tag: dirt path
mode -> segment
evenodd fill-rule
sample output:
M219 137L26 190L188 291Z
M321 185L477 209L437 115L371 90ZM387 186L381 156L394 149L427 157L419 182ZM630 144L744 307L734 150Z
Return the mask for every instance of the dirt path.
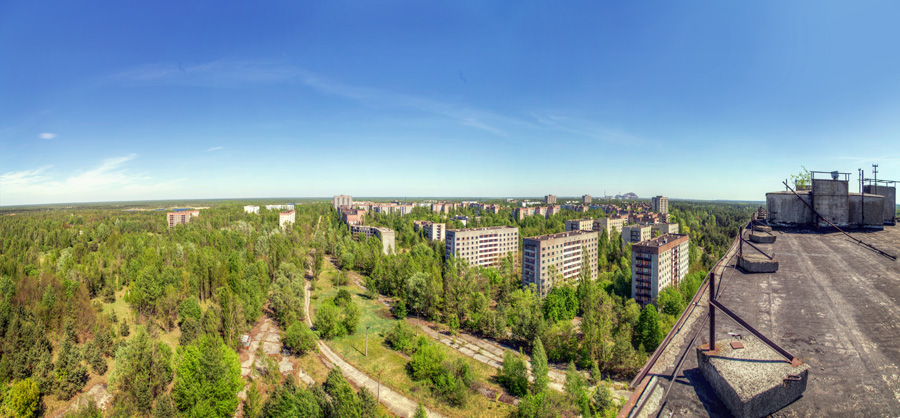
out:
M321 353L328 361L329 367L339 367L347 379L360 387L365 387L373 393L393 413L402 417L413 417L418 404L371 378L345 361L328 347L323 341L319 340L317 345ZM308 280L305 295L306 324L313 328L309 307L311 287ZM428 411L428 417L435 418L443 418L436 412Z
M267 314L257 323L250 332L251 342L249 348L240 352L242 378L250 375L254 367L258 367L262 365L257 363L257 353L261 346L263 353L274 359L278 365L278 372L284 375L295 374L298 379L311 386L316 383L310 376L298 367L296 358L282 352L282 347L279 327Z

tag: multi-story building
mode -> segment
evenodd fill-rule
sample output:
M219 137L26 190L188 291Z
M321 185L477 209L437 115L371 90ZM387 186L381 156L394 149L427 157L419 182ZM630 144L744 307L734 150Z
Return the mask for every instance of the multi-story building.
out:
M464 227L467 226L468 220L468 216L464 215L457 215L452 219L459 221Z
M336 211L341 209L340 208L345 206L348 207L352 207L353 203L352 196L346 195L337 195L332 198L332 203Z
M386 204L371 204L371 211L374 213L388 214L395 213L402 215L406 215L412 212L416 205L408 204L403 204L390 203Z
M582 205L585 206L590 206L592 202L592 198L591 195L587 194L586 194L582 196Z
M561 210L561 206L559 205L551 205L547 207L547 209L545 217L549 218L551 216L560 212Z
M659 235L672 234L679 234L679 224L675 223L658 223L651 226L653 232Z
M343 206L340 210L342 220L347 226L354 225L360 225L363 223L365 216L367 212L361 209L351 209Z
M667 287L677 285L687 273L689 268L689 239L687 235L667 234L653 239L640 242L632 246L632 294L634 298L642 307L650 303L655 304L660 291Z
M183 224L190 222L192 218L199 216L199 210L180 210L176 211L167 213L167 217L168 227L170 228L176 225Z
M630 243L635 244L650 239L652 235L652 227L649 225L632 225L628 226L623 226L621 234L623 241L623 245Z
M251 205L247 205L243 207L245 212L247 213L258 214L259 212L259 206Z
M565 231L576 231L580 230L591 231L593 230L593 218L582 218L584 219L566 220L565 223Z
M604 218L598 218L593 221L593 230L601 233L606 230L608 238L612 236L614 230L617 232L621 232L626 223L627 219L628 218L616 216L612 216Z
M472 266L494 266L500 263L501 259L509 253L519 253L518 227L497 226L492 227L460 229L450 229L446 231L446 244L445 259L449 260L454 257L461 258L467 261Z
M555 234L523 238L522 285L534 284L542 297L547 295L554 285L571 281L578 278L582 274L582 270L585 260L589 272L589 276L592 280L597 278L598 246L598 234L593 231L572 231Z
M269 210L294 210L294 205L292 204L283 204L281 205L266 205L266 209Z
M395 252L395 231L389 228L372 226L356 225L351 225L350 230L351 234L358 238L360 234L365 235L367 238L376 237L381 240L383 247L383 253L387 255Z
M295 223L295 210L288 210L290 211L279 212L279 224L284 230L288 223Z
M652 197L652 211L662 214L668 214L668 198L661 196Z
M414 231L424 230L424 234L426 238L431 241L440 241L444 239L446 228L444 223L436 223L422 220L414 221Z
M548 205L552 205L556 204L557 196L555 195L546 195L544 200L545 202L544 203Z

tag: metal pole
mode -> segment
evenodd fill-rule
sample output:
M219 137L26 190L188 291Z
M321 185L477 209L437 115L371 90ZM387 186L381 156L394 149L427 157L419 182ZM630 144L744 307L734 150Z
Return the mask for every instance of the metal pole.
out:
M710 273L709 292L709 297L710 301L709 308L710 319L709 332L710 336L709 341L709 351L716 351L715 340L715 308L712 302L715 300L715 272Z
M366 328L365 347L365 355L367 358L368 354L368 332L370 327L368 325Z

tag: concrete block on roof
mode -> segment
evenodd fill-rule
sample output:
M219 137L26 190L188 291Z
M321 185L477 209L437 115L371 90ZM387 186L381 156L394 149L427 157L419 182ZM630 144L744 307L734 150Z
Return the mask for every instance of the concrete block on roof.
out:
M720 399L735 417L764 417L776 412L798 399L806 391L809 366L803 363L793 366L766 344L752 336L747 336L742 339L743 348L734 349L729 343L733 340L716 341L716 352L709 352L704 344L696 349L700 371Z
M778 270L779 264L777 260L770 260L762 255L750 254L745 253L744 255L738 256L738 261L737 263L738 267L748 273L773 273Z
M749 236L749 240L754 243L774 243L776 239L776 236L770 234L760 233L751 233Z

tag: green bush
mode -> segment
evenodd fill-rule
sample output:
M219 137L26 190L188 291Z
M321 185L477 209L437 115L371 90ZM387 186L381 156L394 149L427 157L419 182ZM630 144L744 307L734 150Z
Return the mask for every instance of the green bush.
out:
M504 355L503 364L499 372L498 379L501 384L515 396L524 396L528 390L528 373L525 361L521 355L506 351Z
M330 339L346 335L347 331L342 322L340 316L340 309L332 303L326 301L319 309L316 313L314 324L315 329L323 339Z
M405 321L398 321L392 329L386 334L384 343L392 349L403 353L407 355L412 355L415 351L417 347L414 339L415 337L415 332L412 325Z
M296 321L289 326L282 336L282 341L283 345L296 355L302 355L315 349L316 343L316 334L300 321Z

